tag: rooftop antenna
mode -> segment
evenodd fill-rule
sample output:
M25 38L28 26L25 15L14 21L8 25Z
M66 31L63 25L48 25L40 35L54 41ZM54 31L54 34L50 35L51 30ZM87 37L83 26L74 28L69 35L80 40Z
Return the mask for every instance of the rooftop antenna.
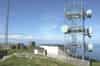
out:
M84 0L65 0L65 6L64 10L65 20L65 24L68 25L64 27L64 32L63 30L64 34L64 35L68 35L71 36L71 40L70 43L68 43L66 47L66 43L65 46L66 48L68 46L69 49L69 46L72 53L73 56L76 52L75 50L79 47L82 48L83 52L82 59L85 59L85 57L87 49L87 45L85 39L86 37L84 36L88 36L90 40L92 36L91 35L91 29L85 27L85 22L86 18L91 18L92 16L92 10L91 9L87 10L85 10L84 5ZM81 38L82 40L82 44L78 42L80 41L77 39L80 39ZM90 49L92 49L92 45L89 45L88 49L90 46ZM81 37L79 36L83 36Z

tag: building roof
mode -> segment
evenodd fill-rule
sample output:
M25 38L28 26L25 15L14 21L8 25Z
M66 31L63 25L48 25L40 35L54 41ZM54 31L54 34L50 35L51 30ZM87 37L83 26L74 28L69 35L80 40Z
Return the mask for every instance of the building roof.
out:
M40 46L56 46L63 47L65 45L61 44L40 44Z
M33 48L36 49L44 50L44 48L37 46Z

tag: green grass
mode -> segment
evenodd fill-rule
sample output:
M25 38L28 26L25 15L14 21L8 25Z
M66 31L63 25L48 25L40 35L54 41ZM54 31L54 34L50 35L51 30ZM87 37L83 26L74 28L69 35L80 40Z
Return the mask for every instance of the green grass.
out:
M27 58L20 58L13 56L13 57L6 60L2 62L0 62L0 66L74 66L69 64L68 64L58 61L54 59L49 58L45 58L33 57L32 60Z
M92 66L100 66L100 62L94 62L93 61Z
M32 54L32 50L30 49L9 49L8 51L8 55L12 54L16 52L22 53L23 52L31 52Z

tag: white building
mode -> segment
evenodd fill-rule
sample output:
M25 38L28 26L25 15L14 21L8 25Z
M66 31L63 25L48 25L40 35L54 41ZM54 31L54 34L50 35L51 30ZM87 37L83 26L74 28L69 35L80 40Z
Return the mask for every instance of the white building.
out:
M56 57L60 56L61 57L65 56L64 49L64 45L52 44L41 44L40 47L45 49L47 52L47 56L52 57Z
M41 47L36 47L33 49L33 53L36 54L43 55L47 55L45 53L45 49Z

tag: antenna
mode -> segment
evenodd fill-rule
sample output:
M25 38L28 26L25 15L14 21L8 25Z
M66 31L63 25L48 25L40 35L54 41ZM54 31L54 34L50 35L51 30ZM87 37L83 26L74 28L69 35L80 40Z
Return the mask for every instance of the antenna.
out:
M9 21L9 17L10 13L9 15L10 9L10 0L7 0L7 8L6 13L6 17L5 30L5 45L6 43L8 47L9 46L8 43L8 27Z
M86 46L85 36L88 36L90 39L91 35L91 29L90 28L86 28L85 26L85 22L86 18L91 18L92 16L92 10L90 9L86 10L84 7L84 0L65 0L65 6L64 10L65 20L65 24L69 24L67 26L68 28L64 30L64 35L68 35L72 38L70 42L71 43L66 43L65 47L68 46L70 46L70 51L71 49L72 55L76 56L74 55L76 54L76 50L80 45L83 51L83 57L81 58L85 59L86 51L87 51ZM79 42L79 39L82 38L82 43ZM89 47L92 47L92 45L89 45ZM81 36L83 37L80 37Z

